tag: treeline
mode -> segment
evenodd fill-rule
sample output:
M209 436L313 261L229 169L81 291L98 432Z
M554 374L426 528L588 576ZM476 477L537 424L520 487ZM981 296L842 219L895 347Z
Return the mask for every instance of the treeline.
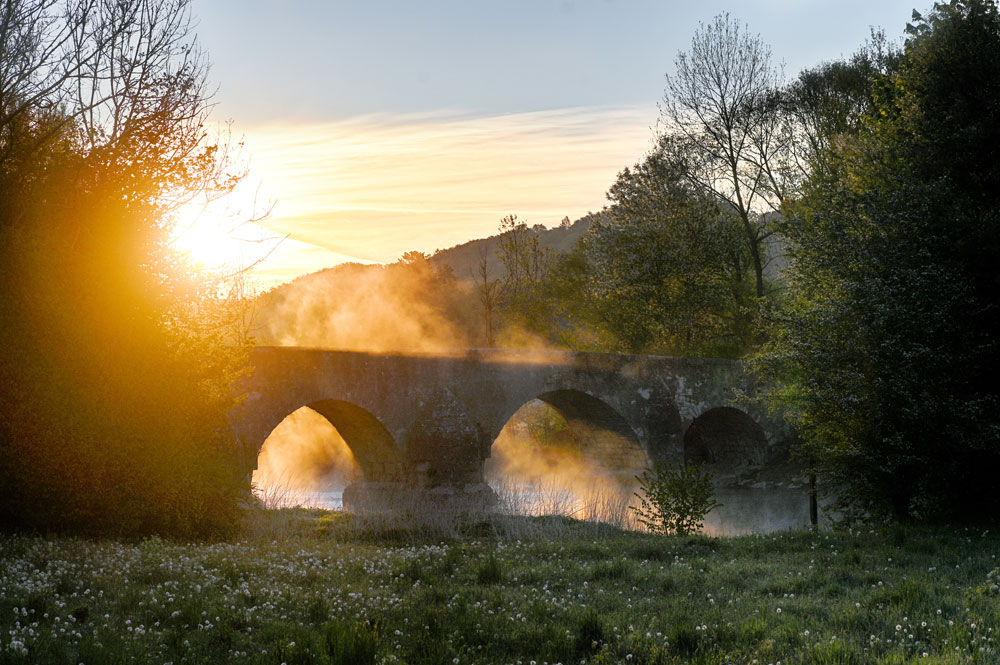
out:
M226 534L235 527L241 478L233 478L234 443L224 420L234 401L229 385L242 368L240 345L234 345L213 277L193 274L170 247L171 211L200 192L226 193L234 180L223 144L208 141L203 124L208 111L204 62L194 46L188 0L15 0L0 3L0 328L0 529L130 536L157 533L187 538Z
M996 519L1000 499L994 490L996 469L1000 468L1000 421L997 384L999 317L997 257L1000 253L1000 20L995 3L982 0L957 0L936 4L926 16L915 13L900 51L876 40L851 59L805 73L794 88L815 138L806 176L797 196L788 201L784 232L790 241L789 288L768 323L767 342L758 355L758 372L779 382L770 396L788 408L803 436L802 453L842 485L842 495L850 504L895 517Z

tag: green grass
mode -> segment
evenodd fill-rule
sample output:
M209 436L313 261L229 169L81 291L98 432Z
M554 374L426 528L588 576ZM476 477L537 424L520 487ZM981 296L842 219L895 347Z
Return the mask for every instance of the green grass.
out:
M449 536L396 526L380 531L364 530L349 516L299 510L257 515L241 543L181 544L154 539L133 543L0 536L0 663L443 663L735 663L799 663L807 665L999 663L1000 597L987 575L999 566L1000 538L995 532L962 528L899 528L854 532L796 532L725 539L623 533L591 524L526 519L518 533L515 522L498 525L481 521L458 528Z

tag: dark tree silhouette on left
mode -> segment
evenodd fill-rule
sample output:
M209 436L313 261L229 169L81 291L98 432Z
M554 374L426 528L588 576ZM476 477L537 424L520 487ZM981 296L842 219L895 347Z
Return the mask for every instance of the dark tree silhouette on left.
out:
M0 359L0 528L110 535L160 534L187 537L220 534L234 528L242 482L230 469L229 460L236 452L224 418L234 402L232 382L245 364L245 345L233 344L215 276L191 271L171 247L171 213L197 195L221 196L231 191L242 175L229 139L211 140L204 127L210 109L206 61L194 38L189 0L9 0L0 4L0 323L5 337Z

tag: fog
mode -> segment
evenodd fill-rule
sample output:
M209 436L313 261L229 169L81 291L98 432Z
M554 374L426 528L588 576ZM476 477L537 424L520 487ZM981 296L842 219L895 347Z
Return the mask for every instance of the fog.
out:
M466 287L421 257L410 263L398 263L386 266L343 265L331 270L300 278L261 297L252 330L258 344L312 347L373 352L429 352L474 347L466 328L457 323L463 317L461 299L466 296Z
M508 422L492 446L490 458L485 463L486 482L499 494L502 509L512 513L529 515L552 514L634 525L628 506L638 485L635 477L647 464L646 455L636 444L615 433L589 427L579 422L569 422L557 411L542 401L533 400L522 407Z
M258 457L258 468L254 471L252 481L255 494L266 507L288 507L297 505L339 508L343 489L360 475L360 469L350 449L335 428L321 415L311 409L304 407L292 413L277 426L266 440Z

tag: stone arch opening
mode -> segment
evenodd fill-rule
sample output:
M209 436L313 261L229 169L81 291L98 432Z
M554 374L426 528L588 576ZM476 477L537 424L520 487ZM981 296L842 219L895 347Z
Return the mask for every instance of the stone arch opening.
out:
M301 407L288 415L273 429L259 450L253 481L259 496L267 502L280 505L301 503L340 508L342 491L355 481L388 482L399 480L402 475L402 457L392 436L376 416L355 404L339 400L321 400Z
M637 436L624 417L604 401L578 390L558 390L541 394L522 405L508 420L491 446L485 466L486 482L516 511L534 514L559 513L590 519L606 519L607 515L595 514L595 508L607 509L611 503L623 510L636 486L635 476L648 465L648 458Z
M768 448L767 438L761 426L743 411L733 407L717 407L704 412L691 423L684 435L684 458L687 463L704 464L715 474L730 474L762 467L766 460Z

